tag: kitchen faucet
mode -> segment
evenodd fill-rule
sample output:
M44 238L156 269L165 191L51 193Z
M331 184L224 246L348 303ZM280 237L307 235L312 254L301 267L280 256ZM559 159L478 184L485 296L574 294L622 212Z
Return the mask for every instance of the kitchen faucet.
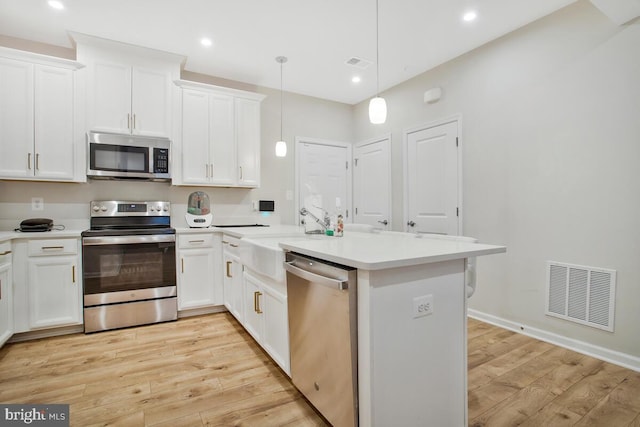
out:
M314 219L314 221L320 225L324 229L321 231L311 231L309 232L305 231L306 234L312 234L317 233L315 234L323 233L330 227L330 218L327 211L323 210L324 216L322 220L309 211L304 207L302 207L299 212L301 216L309 216Z

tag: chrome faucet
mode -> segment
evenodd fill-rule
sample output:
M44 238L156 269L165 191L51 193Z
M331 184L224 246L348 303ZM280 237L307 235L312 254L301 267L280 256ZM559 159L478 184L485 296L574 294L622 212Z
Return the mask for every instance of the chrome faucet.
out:
M309 232L305 231L305 233L309 234L316 233L324 233L330 226L330 218L327 212L323 210L324 216L322 220L309 211L304 207L302 207L299 212L301 216L310 216L316 223L320 225L323 229L322 231L313 231Z

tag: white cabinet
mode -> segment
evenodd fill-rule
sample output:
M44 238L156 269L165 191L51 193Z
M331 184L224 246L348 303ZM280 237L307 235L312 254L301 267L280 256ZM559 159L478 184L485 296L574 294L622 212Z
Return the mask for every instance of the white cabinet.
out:
M13 322L12 269L12 264L11 247L10 242L0 243L0 348L13 335Z
M80 65L73 61L54 59L40 55L0 48L0 153L0 178L35 180L70 181L84 181L84 139L77 115L75 99L77 92L75 71Z
M74 238L66 239L45 239L29 240L27 244L28 309L29 329L35 329L78 324L82 323L82 285L78 251L79 240Z
M178 185L195 185L237 187L258 187L260 183L260 105L263 95L191 82L181 81L177 84L182 87L180 123L181 129L174 152L174 175L173 184Z
M218 233L201 233L193 234L189 233L178 235L178 263L177 267L178 275L178 309L182 310L198 308L222 304L222 284L218 277L220 269L221 238Z
M224 305L241 324L244 324L243 305L243 293L242 276L243 268L239 256L239 248L238 239L224 234L222 238L223 254L223 267L224 301Z
M175 87L173 81L179 78L180 66L185 57L177 55L92 37L72 32L72 36L77 42L77 60L87 65L87 128L92 130L153 136L172 137L172 107Z
M286 373L290 376L290 367L287 300L286 294L278 290L281 286L265 277L253 273L249 270L244 271L244 310L245 320L244 327Z

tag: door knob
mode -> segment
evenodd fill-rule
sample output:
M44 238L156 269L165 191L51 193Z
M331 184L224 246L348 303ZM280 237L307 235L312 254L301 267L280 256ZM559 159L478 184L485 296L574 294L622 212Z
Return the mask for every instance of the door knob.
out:
M378 221L377 222L382 224L386 226L387 224L388 226L388 221L385 219L386 220Z
M413 227L417 224L413 221L409 221L407 224L408 226Z

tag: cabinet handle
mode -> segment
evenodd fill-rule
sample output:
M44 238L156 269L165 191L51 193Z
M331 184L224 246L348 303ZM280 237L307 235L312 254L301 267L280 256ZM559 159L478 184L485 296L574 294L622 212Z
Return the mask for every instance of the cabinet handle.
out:
M63 250L64 248L64 246L43 246L40 248L44 251L51 250Z
M210 165L211 170L210 168L210 177L213 178L214 176L214 166L212 162Z
M36 153L35 169L38 170L39 170L39 153Z
M76 281L75 266L76 265L72 266L72 281L75 285Z
M236 244L231 243L230 246L236 248L239 246Z
M11 254L13 252L10 250L8 251L7 251L0 253L0 256Z
M184 258L181 258L181 273L184 273Z
M2 298L2 281L0 278L0 301Z
M263 313L259 305L259 298L262 294L261 292L257 291L255 291L254 294L254 310L257 314L261 314Z
M222 243L225 244L229 244L229 242L228 241L224 241L223 239Z
M230 278L234 277L231 274L230 269L230 265L233 263L230 261L226 261L226 276Z
M31 153L28 153L28 168L29 170L33 169L31 167Z
M200 240L190 240L189 243L204 243L204 240L202 239L198 239Z
M205 164L206 170L206 178L209 178L210 174L209 173L209 164Z
M136 114L133 114L133 127L131 128L136 129Z
M128 113L127 116L127 128L130 129L131 129L131 120L130 113Z
M243 170L242 166L239 167L240 171L240 180L244 179L243 178Z

